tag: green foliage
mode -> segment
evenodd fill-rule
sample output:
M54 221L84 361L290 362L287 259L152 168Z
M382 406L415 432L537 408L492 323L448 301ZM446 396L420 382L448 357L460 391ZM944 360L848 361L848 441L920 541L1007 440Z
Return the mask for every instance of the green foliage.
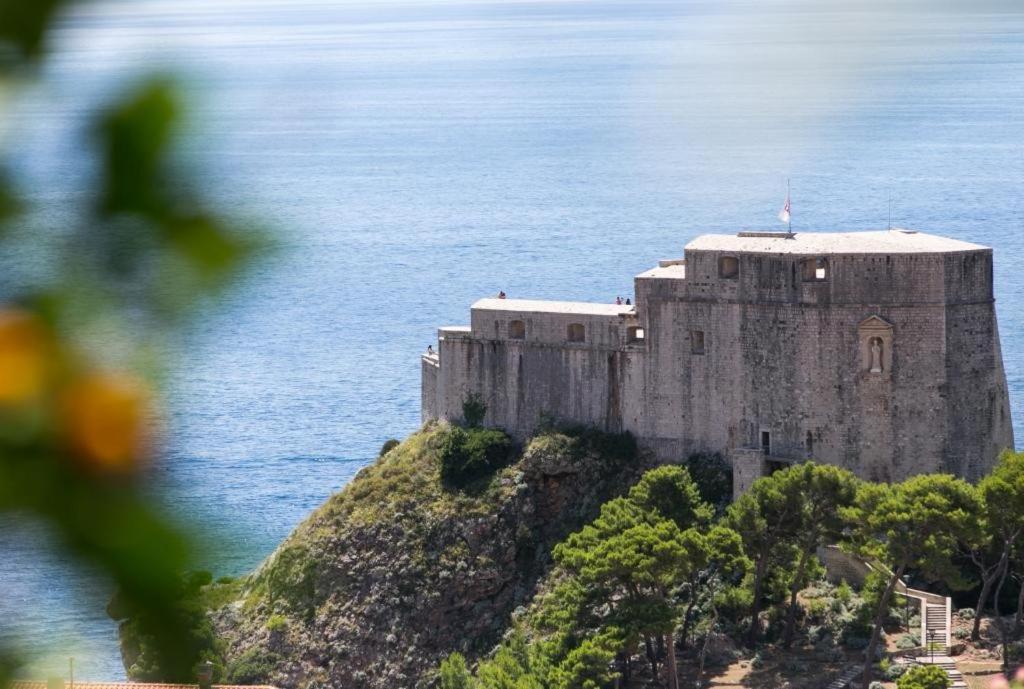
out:
M883 670L883 675L887 681L895 681L907 672L908 667L904 664L890 663Z
M896 485L868 483L861 484L856 506L845 510L852 527L851 543L861 553L869 557L875 557L893 568L912 568L921 572L924 576L954 582L961 578L952 561L959 542L967 540L978 531L981 508L977 494L969 484L949 475L936 474L916 476Z
M158 416L147 404L157 396L135 371L158 373L153 356L187 315L228 282L262 242L253 233L241 231L185 190L195 188L185 170L170 163L184 105L167 79L150 79L133 86L96 113L91 133L101 174L96 188L87 191L81 213L42 233L11 232L19 210L28 209L0 173L0 237L7 257L28 256L37 244L45 244L54 264L42 282L11 285L0 296L0 320L5 326L0 383L6 384L0 405L0 511L33 515L52 530L63 553L110 579L119 593L113 608L120 611L130 677L191 680L196 662L220 658L194 589L178 576L189 569L194 543L189 533L163 516L141 469L147 459L141 420ZM43 56L51 23L68 2L57 0L0 0L0 88L9 103ZM0 678L18 661L6 646L0 648ZM12 389L7 371L25 372L29 385ZM16 351L12 361L10 343L30 343Z
M21 0L0 0L0 76L21 66L26 61L39 57L43 50L45 34L57 11L68 3L64 0L35 0L28 2Z
M379 452L378 457L382 457L396 447L400 445L400 441L396 439L387 439L383 444Z
M918 635L913 633L908 633L899 638L896 643L897 648L903 650L920 647L921 645L921 641Z
M613 467L622 465L633 461L637 458L638 448L635 437L628 431L614 433L602 431L589 426L573 425L561 425L550 421L542 422L543 433L562 435L572 439L573 450L577 456L582 457L589 454L601 457Z
M716 513L721 514L732 500L733 486L733 473L732 466L719 453L696 453L689 456L684 464L697 486L701 497L715 509Z
M474 392L469 394L464 400L462 404L463 422L468 428L477 428L481 426L486 415L487 406L480 394Z
M226 682L230 684L246 685L263 684L270 684L269 678L276 666L282 659L277 653L254 647L245 651L236 659L229 664L226 673Z
M981 504L978 492L970 484L949 475L938 474L916 476L896 485L865 483L859 487L856 505L844 511L851 526L850 545L864 556L877 558L893 569L875 612L872 636L865 659L865 673L872 660L883 622L888 612L889 596L897 580L907 569L914 568L925 576L953 583L961 583L961 576L954 564L953 557L961 543L969 542L980 529Z
M624 644L618 629L611 628L585 640L578 646L570 651L553 672L551 686L555 689L602 689L611 683L615 675L611 663Z
M441 662L439 670L439 689L470 689L471 685L471 675L468 670L464 656L458 652L454 652Z
M475 680L469 685L475 689L542 689L553 685L555 668L552 664L552 648L558 644L538 642L529 643L521 629L516 628L497 650L492 658L481 662Z
M897 689L947 689L951 683L947 674L939 667L931 665L926 666L915 666L898 678L897 683Z
M669 465L650 470L643 475L637 484L630 489L628 497L629 501L642 509L674 522L678 528L685 529L691 526L709 523L713 515L712 509L702 498L696 485L687 469Z
M630 653L644 641L647 647L671 636L688 601L708 596L717 576L741 577L747 566L738 534L722 526L707 527L713 511L701 498L686 468L671 465L648 471L627 495L603 504L599 517L554 548L558 571L557 584L539 603L529 619L539 636L528 644L521 634L504 643L493 659L480 664L475 681L478 688L533 687L595 688L607 686L615 674L614 660L622 653Z
M288 542L273 555L273 566L265 568L258 582L261 589L265 591L270 603L283 602L290 610L310 619L314 612L316 601L315 577L316 571L316 560L310 556L305 544Z
M179 579L177 601L171 613L174 618L168 621L177 628L188 630L179 642L193 661L192 666L168 665L162 650L162 640L150 631L159 622L150 618L152 611L118 592L106 607L109 617L121 621L119 630L128 676L133 681L155 682L193 682L195 665L206 660L213 662L215 681L224 678L223 643L217 636L201 599L203 588L212 582L210 572L192 572Z
M491 475L499 469L509 464L513 458L514 445L510 437L502 431L492 429L452 427L445 432L438 445L438 453L441 480L447 487L462 488L477 480Z
M288 626L288 620L284 615L278 614L273 614L268 617L265 627L268 631L273 632L284 631Z

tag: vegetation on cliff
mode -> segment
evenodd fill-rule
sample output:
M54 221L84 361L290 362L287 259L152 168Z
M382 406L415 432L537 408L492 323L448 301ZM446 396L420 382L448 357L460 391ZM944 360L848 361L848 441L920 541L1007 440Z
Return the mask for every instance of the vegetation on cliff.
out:
M753 670L762 667L769 652L760 642L776 642L775 649L786 649L799 638L803 649L835 654L837 661L864 663L864 687L875 677L892 680L905 669L886 660L879 645L885 630L918 625L897 617L896 581L908 573L949 589L966 587L962 553L993 546L998 560L1005 535L1017 532L1013 524L986 524L986 514L1000 514L1013 522L1007 508L1024 489L1024 455L1006 454L980 488L948 475L917 476L895 485L862 482L843 469L809 463L793 466L759 480L715 522L686 469L667 466L649 471L629 493L606 504L597 518L554 549L556 566L528 611L518 616L512 632L492 655L474 665L454 653L438 667L441 689L595 689L613 685L678 687L682 676L700 682L706 665L743 659ZM834 589L821 581L816 552L824 544L835 543L889 567L869 576L858 596L844 585ZM820 683L821 677L790 656L786 662ZM905 632L897 646L920 646L923 640ZM676 666L681 658L688 665L682 674ZM913 687L921 672L903 682ZM1004 567L997 589L1007 580Z
M777 684L803 675L816 681L851 662L865 662L872 676L894 680L905 668L884 660L875 648L889 631L888 647L921 646L917 621L904 618L902 601L894 593L896 577L908 573L951 588L967 586L968 554L1002 560L1000 535L1013 533L1012 523L988 524L993 515L1013 516L986 502L1014 500L1024 489L1024 455L1006 454L990 478L977 487L946 475L922 476L894 485L866 484L840 468L805 463L760 479L749 492L723 510L721 470L710 457L695 458L681 466L652 466L629 437L576 429L548 430L519 449L500 431L432 424L387 451L305 521L255 573L242 579L190 585L184 613L194 615L196 652L214 661L217 678L238 683L270 683L284 687L441 687L445 689L563 689L653 685L670 687L737 663ZM876 573L857 591L824 583L816 549L834 541L890 567L891 574ZM122 625L126 661L134 678L160 678L129 615ZM999 593L1019 558L1015 544L992 589ZM1000 625L1004 643L1015 632Z
M510 626L514 610L529 603L551 566L553 547L596 516L601 506L633 485L645 466L631 438L575 429L547 431L518 451L501 431L433 424L389 450L308 518L255 573L239 582L206 586L204 596L229 589L226 602L215 607L212 615L223 646L224 678L233 682L269 682L285 687L324 685L355 687L429 686L436 681L436 664L454 648L475 660L491 650Z

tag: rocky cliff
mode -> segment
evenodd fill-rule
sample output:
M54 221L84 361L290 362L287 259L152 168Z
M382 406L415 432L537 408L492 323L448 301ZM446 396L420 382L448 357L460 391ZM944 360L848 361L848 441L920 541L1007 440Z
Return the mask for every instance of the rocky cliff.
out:
M358 689L431 686L438 661L453 650L461 650L471 659L487 652L501 637L517 607L529 603L548 568L553 545L596 515L601 504L630 486L644 468L629 438L592 433L549 433L533 439L512 464L464 489L445 488L440 479L437 454L447 427L428 426L360 472L349 485L319 508L252 574L211 598L229 599L211 613L224 641L229 681L270 683L285 688L319 686Z

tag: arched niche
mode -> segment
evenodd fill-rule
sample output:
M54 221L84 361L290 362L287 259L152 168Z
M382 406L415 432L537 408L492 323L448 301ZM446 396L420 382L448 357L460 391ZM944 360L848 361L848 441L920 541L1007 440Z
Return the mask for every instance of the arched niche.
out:
M877 315L872 315L860 322L858 329L858 337L860 358L859 365L861 374L871 377L887 378L891 375L893 356L893 325L889 322Z

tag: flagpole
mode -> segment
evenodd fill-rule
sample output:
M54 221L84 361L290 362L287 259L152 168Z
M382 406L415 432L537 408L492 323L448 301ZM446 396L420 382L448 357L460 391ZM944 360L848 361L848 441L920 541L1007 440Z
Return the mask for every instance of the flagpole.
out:
M790 180L787 176L787 204L790 208L788 215L788 232L791 236L792 233L791 216L791 208L790 185Z

